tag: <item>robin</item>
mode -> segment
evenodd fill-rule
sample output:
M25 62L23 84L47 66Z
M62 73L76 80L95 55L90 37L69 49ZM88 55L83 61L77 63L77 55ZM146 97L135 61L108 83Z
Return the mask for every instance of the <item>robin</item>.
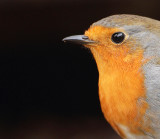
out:
M96 61L99 73L99 97L102 111L106 120L110 123L113 128L122 138L129 139L160 139L160 21L159 21L145 17L134 15L113 15L93 23L87 31L85 31L84 35L77 35L64 38L63 41L67 41L74 42L81 44L90 49Z

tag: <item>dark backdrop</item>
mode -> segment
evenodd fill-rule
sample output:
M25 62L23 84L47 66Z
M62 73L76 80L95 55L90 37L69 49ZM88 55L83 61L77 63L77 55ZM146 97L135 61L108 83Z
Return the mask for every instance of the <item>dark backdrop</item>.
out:
M81 34L94 22L104 17L115 14L134 14L151 17L151 18L160 19L159 8L160 2L155 0L96 0L98 1L90 0L50 0L14 1L5 0L7 1L0 1L0 138L29 139L85 139L92 139L119 138L105 121L101 112L98 96L98 73L94 59L89 51L81 46L69 44L64 44L61 40L65 37L70 35Z

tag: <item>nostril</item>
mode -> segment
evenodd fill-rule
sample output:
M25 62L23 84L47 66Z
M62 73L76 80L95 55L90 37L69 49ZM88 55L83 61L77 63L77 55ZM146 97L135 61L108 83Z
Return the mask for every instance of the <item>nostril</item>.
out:
M86 40L89 39L88 36L82 36L82 39Z

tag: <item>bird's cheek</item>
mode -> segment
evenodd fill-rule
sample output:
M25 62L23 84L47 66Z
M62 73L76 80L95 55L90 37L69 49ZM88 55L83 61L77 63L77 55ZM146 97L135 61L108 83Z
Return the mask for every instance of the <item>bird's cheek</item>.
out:
M110 49L111 50L116 49L116 47L108 42L102 42L101 44L100 42L100 46L103 47L101 48L105 50L108 49L106 50Z

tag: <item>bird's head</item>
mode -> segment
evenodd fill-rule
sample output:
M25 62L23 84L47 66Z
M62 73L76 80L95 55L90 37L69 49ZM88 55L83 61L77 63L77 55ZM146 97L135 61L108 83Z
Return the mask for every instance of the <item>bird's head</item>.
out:
M98 65L100 60L101 61L107 61L112 58L113 58L115 62L119 61L121 63L125 62L129 63L133 61L136 57L141 57L143 52L150 46L159 44L159 39L157 35L159 36L160 34L157 34L157 30L159 23L157 23L158 21L149 18L133 15L114 15L100 20L92 24L88 30L87 31L86 30L84 35L79 35L67 37L62 40L67 41L69 41L78 43L82 44L91 50L97 62ZM151 55L152 54L152 50L151 49L150 54Z

